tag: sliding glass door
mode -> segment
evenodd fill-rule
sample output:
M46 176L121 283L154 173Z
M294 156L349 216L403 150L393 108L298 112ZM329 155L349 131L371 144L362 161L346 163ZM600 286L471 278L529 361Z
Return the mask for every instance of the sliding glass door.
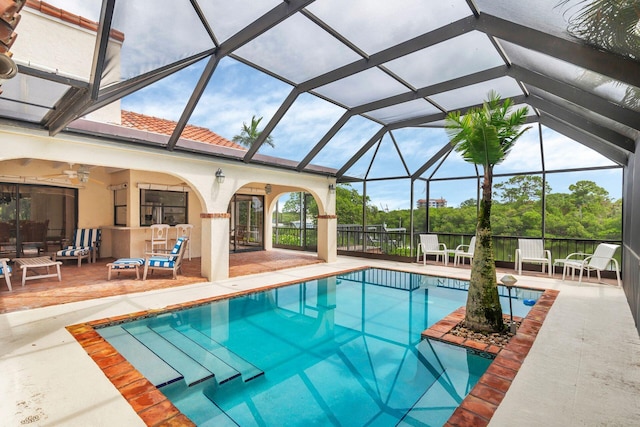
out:
M229 212L231 216L230 223L230 252L236 252L259 250L264 250L264 200L263 196L254 196L238 194L234 196L229 208Z
M72 238L77 219L77 190L66 188L35 185L0 183L0 257L20 257L46 255L60 249L64 241Z

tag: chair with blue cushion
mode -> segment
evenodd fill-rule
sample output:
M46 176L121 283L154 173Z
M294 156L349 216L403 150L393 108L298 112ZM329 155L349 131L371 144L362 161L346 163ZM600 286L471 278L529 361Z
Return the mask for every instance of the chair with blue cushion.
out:
M8 287L9 291L12 291L11 279L10 278L11 272L11 268L8 264L9 260L8 258L0 258L0 278L4 278Z
M90 262L96 262L101 240L101 229L93 228L84 228L75 230L72 244L55 253L54 260L65 259L78 259L78 267L80 267L82 259L86 259Z
M181 269L183 256L189 239L185 237L178 237L172 250L168 253L147 253L143 277L143 281L146 280L148 270L170 270L173 274L173 279L177 279L177 272Z

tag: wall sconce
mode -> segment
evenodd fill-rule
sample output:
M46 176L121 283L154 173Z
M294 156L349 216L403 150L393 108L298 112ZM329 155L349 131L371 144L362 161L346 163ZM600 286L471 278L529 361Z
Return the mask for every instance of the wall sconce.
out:
M265 192L267 195L271 193L272 191L272 186L270 184L266 184L265 187Z
M334 184L329 184L329 191L331 194L335 193L336 189Z
M225 176L221 168L220 169L219 167L215 173L216 180L218 184L223 184L225 180Z

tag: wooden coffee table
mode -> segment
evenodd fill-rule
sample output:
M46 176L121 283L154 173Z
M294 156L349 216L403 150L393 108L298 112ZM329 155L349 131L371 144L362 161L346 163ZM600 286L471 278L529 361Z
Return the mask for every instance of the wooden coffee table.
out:
M21 258L17 258L13 260L17 266L19 266L22 270L22 286L24 286L26 280L30 280L53 277L57 277L59 282L61 279L60 269L61 261L53 261L49 256L41 256L43 257ZM34 268L46 268L46 274L41 274L35 273L34 275L27 277L28 270ZM56 266L56 273L51 273L50 268Z

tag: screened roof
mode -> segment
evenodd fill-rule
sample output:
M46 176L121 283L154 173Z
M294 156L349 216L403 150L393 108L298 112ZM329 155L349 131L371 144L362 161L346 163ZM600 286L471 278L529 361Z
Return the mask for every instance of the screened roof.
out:
M163 150L199 152L211 156L336 176L341 181L375 178L421 178L452 150L441 128L447 113L480 105L491 89L530 109L530 122L538 122L547 128L600 153L613 164L624 165L640 134L640 26L633 2L540 0L526 3L507 0L393 0L305 0L176 1L172 0L49 0L53 7L97 22L93 55L81 69L71 71L68 63L42 65L13 56L19 67L18 76L3 83L0 98L0 116L9 120L37 124L54 135L63 132L106 133L125 143L149 144ZM116 126L100 126L82 117L119 101L119 108L175 122L173 134L152 137ZM252 116L262 117L260 138L246 151L193 143L183 131L189 126L205 127L230 140ZM383 156L393 161L379 171L374 168L372 160ZM16 32L33 31L22 23ZM264 142L270 136L274 147ZM20 51L19 37L14 50Z

